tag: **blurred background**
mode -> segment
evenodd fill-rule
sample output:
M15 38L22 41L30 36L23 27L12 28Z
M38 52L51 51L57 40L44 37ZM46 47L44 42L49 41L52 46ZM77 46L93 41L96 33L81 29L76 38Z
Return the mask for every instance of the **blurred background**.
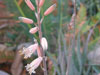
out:
M71 21L74 10L73 0L45 0L45 3L41 9L41 15L43 15L44 11L53 4L55 3L57 4L57 8L56 9L53 13L48 16L46 16L43 22L42 26L43 36L47 38L49 46L48 50L46 52L47 59L47 63L48 75L100 75L100 0L76 0L77 16L76 14L75 23L75 33L72 27L69 27L70 21ZM25 3L24 0L0 0L0 75L29 75L24 66L28 63L29 63L37 57L37 53L33 54L31 58L27 60L26 60L22 58L24 57L19 54L19 50L22 50L22 48L28 46L32 43L33 43L33 39L34 37L38 39L38 34L33 35L29 34L29 29L35 26L33 25L32 25L21 23L18 19L19 16L21 16L33 19L36 23L36 18L34 14L28 7ZM39 67L34 75L43 75L43 71L42 71L41 67ZM36 0L31 0L34 5L36 6L35 1ZM75 35L75 39L73 41L73 39L74 34Z

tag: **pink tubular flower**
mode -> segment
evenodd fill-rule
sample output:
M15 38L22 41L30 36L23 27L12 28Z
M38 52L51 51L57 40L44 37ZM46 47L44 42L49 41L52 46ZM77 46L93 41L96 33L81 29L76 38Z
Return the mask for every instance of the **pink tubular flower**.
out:
M27 71L29 71L30 74L35 73L36 73L35 70L35 68L36 70L42 61L44 59L41 57L39 57L34 60L29 64L28 64L25 66Z
M19 17L19 20L24 23L31 24L33 24L33 20L28 18L23 17Z
M34 5L32 4L30 0L25 0L26 3L29 8L34 11L35 9Z
M30 57L31 57L31 56L36 50L38 46L37 42L36 44L30 46L26 48L23 48L23 51L20 51L21 54L24 54L24 58L26 59Z
M33 27L35 28L31 28L29 32L32 34L36 33L38 31L38 27Z
M42 7L45 1L46 0L40 0L39 5L39 7Z
M46 16L50 14L52 12L53 12L56 7L56 4L54 4L51 6L45 11L44 16Z

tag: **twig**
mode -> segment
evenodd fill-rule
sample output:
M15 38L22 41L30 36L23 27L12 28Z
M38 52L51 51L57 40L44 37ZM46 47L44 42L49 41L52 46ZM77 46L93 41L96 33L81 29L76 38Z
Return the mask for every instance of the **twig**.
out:
M4 28L8 26L8 24L2 24L1 26L0 24L0 29Z

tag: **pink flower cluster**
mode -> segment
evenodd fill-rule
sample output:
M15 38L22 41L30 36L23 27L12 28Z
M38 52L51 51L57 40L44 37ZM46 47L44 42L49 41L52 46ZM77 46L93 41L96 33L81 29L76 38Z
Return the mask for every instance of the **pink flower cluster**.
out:
M33 54L36 50L38 54L38 58L37 58L34 60L29 64L27 64L26 68L27 72L28 70L30 74L33 73L35 73L35 69L39 66L43 59L42 53L40 49L41 49L36 39L35 40L35 44L28 46L30 47L24 48L22 49L24 50L19 52L22 54L23 54L25 59L30 58L32 54ZM32 34L34 34L40 30L39 27L40 26L36 24L38 23L33 23L35 22L31 19L24 17L19 17L19 20L24 23L29 24L34 24L35 26L35 27L30 29L29 32ZM34 11L35 15L38 21L38 15L37 17L38 14L35 9L35 7L30 0L25 0L25 2L29 8L33 11ZM40 43L41 45L43 50L47 50L48 49L48 45L47 41L45 37L42 37ZM56 4L54 4L48 8L44 13L43 17L49 15L52 11L53 12L56 6ZM45 1L46 0L35 0L36 2L37 7L39 7L39 10L43 5ZM40 20L40 24L41 22L42 24L43 18ZM41 10L37 11L39 12Z

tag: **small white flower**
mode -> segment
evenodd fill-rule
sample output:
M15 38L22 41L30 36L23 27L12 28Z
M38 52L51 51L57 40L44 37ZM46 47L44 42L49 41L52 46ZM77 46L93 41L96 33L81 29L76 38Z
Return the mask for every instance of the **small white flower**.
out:
M25 66L27 71L29 71L30 74L35 73L35 68L36 70L42 61L44 59L41 57L39 57L34 60L29 64L28 64Z
M26 48L24 46L23 51L19 51L22 52L20 53L25 55L24 58L26 59L30 57L31 57L31 55L35 52L38 47L38 43L36 43Z
M47 50L48 48L48 43L45 37L44 36L41 40L41 45L43 49L43 50Z

